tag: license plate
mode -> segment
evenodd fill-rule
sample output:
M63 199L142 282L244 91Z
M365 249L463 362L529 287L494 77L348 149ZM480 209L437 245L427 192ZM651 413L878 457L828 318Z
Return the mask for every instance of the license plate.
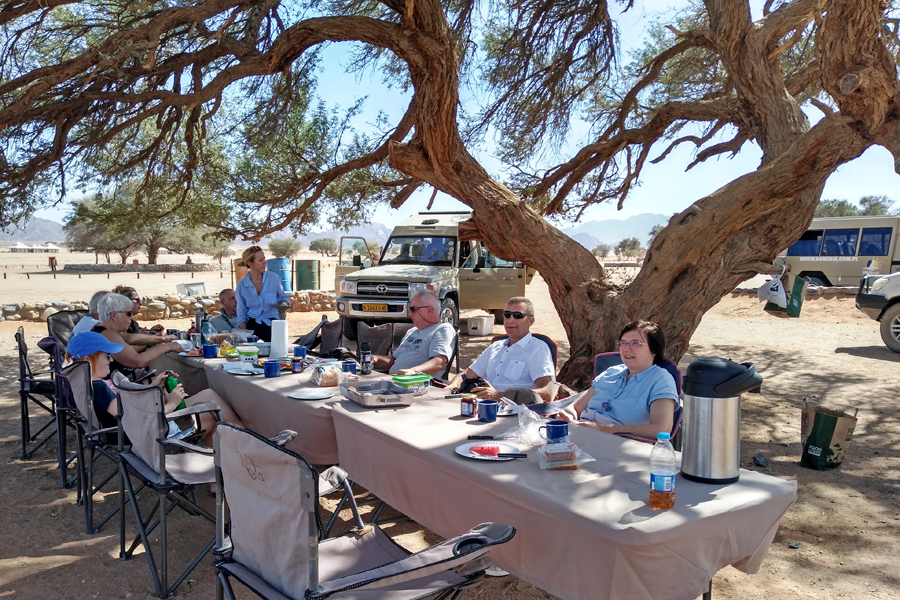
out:
M372 312L388 312L388 305L384 304L363 304L362 307L363 311Z

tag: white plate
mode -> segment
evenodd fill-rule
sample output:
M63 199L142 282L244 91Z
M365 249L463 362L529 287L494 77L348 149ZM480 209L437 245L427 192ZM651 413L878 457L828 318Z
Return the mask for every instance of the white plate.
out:
M455 453L468 458L491 461L506 461L513 460L513 458L488 456L482 455L471 451L470 448L478 446L500 446L500 453L520 453L519 448L511 444L497 441L473 441L462 444L455 449Z
M300 390L288 394L289 398L301 400L322 400L330 398L335 394L329 391L311 390Z
M501 403L498 409L498 417L506 417L513 416L517 414L510 406Z
M264 373L264 369L254 367L249 364L251 363L227 363L222 365L222 370L235 375L256 375Z

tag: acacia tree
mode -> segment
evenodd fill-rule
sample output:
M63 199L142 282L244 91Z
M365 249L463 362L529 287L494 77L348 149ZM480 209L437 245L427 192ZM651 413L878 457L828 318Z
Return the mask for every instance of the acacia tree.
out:
M893 55L897 30L891 6L879 0L768 0L755 20L747 2L708 0L667 33L652 40L637 67L618 76L611 68L616 33L603 0L522 1L482 7L473 0L403 0L266 3L209 0L177 5L50 0L40 3L7 2L0 15L4 33L0 62L0 208L5 220L53 187L62 188L65 172L94 169L106 177L143 168L151 179L163 171L183 188L182 205L199 179L206 177L230 191L233 232L256 238L311 218L322 200L335 204L334 214L343 220L365 219L370 201L390 201L395 208L425 183L473 207L473 218L462 228L466 237L483 239L493 254L537 267L546 281L569 338L571 356L560 376L581 385L590 373L593 354L612 348L623 321L638 317L657 320L665 327L674 358L681 357L704 312L743 279L754 274L806 229L828 174L875 143L900 156L900 97ZM590 252L551 226L542 216L579 215L594 202L624 200L657 143L669 144L657 159L679 142L697 145L697 162L756 143L764 153L760 167L696 203L672 219L653 241L640 274L625 290L614 285ZM315 69L317 47L329 42L355 43L355 65L372 66L412 92L405 115L375 137L335 135L347 119L312 111L298 99ZM590 122L597 135L565 162L545 171L531 167L536 154L566 138L571 114ZM516 164L517 175L505 185L492 177L467 150L478 135L493 128L503 136L503 158ZM461 82L485 86L489 101L478 115L459 115ZM211 161L209 149L217 135L227 136L222 148L252 152L247 160ZM261 140L302 140L302 151L270 153L264 163L252 157L266 148ZM813 102L827 116L811 127L800 105ZM692 121L707 126L700 136L682 129ZM248 188L275 193L241 195ZM715 135L726 132L733 136L723 143ZM483 58L471 53L480 43Z

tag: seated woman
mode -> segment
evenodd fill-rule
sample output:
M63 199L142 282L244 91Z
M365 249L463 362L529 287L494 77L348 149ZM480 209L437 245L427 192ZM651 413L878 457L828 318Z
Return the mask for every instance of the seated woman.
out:
M111 355L122 352L124 345L120 343L112 343L98 332L86 332L77 334L71 338L67 347L67 355L73 361L85 361L91 363L91 372L94 408L101 428L117 427L116 416L118 412L117 395L109 381L104 379L110 372ZM228 403L210 389L204 390L187 399L182 384L179 383L171 392L164 392L165 412L173 412L183 399L189 405L202 402L213 401L219 406L222 420L245 426ZM217 422L213 413L204 413L200 415L201 428L205 431L203 441L205 445L212 446L212 439ZM162 372L152 379L147 385L162 387L170 372ZM180 432L174 422L169 422L169 437Z
M664 361L665 339L662 330L656 323L645 321L632 321L625 326L620 334L619 351L624 364L611 367L595 378L591 387L572 405L559 413L559 418L609 433L630 433L637 436L653 438L660 432L670 432L673 426L674 411L678 395L675 383L671 375L659 365Z
M135 369L146 368L157 358L169 352L179 352L183 349L177 342L171 341L159 343L146 347L142 343L136 346L132 346L122 336L132 322L133 308L132 300L121 294L109 293L98 302L98 313L100 322L93 327L90 331L102 334L106 339L115 344L123 344L123 349L113 354L113 361L110 371L120 371L125 375L131 377Z

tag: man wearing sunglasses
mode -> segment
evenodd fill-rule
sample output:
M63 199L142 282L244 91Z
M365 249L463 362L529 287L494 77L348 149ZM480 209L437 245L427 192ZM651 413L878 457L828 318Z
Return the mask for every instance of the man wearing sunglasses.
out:
M533 303L525 297L514 297L507 302L504 312L504 327L509 338L493 342L462 375L457 375L450 384L450 388L459 388L465 379L484 379L488 385L472 389L478 398L498 400L507 390L516 389L531 390L545 402L550 400L555 380L555 369L548 345L530 335L530 328L535 321Z
M433 375L440 374L444 371L452 355L455 332L451 324L440 321L440 301L434 293L426 289L413 294L410 300L409 311L414 327L409 330L391 356L373 356L373 365L375 369L402 375L425 373Z

